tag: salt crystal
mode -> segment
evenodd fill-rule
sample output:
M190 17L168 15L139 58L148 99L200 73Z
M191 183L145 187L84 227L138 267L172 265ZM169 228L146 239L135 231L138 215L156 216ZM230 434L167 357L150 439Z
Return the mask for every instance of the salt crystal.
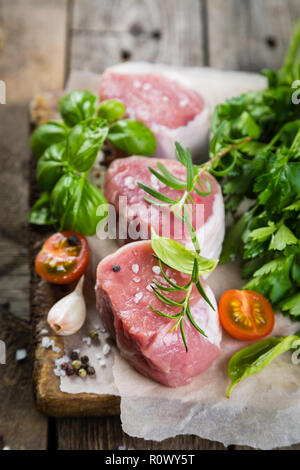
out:
M180 107L185 107L188 103L188 99L185 98L181 100L180 101L179 103Z
M66 373L65 371L59 368L55 368L54 370L54 374L59 377L65 377Z
M146 289L151 292L153 292L152 285L150 284L146 286Z
M163 96L162 99L162 101L166 102L170 99L166 96Z
M48 334L48 330L46 329L42 329L40 332L41 335L47 335Z
M58 353L61 351L61 348L58 347L54 345L52 345L52 348L53 352Z
M53 340L50 340L50 338L46 336L42 339L42 346L47 349L51 346L53 345Z
M19 361L23 360L27 357L27 353L26 349L18 349L16 352L16 353L15 357L17 361Z
M152 87L150 83L146 83L143 85L143 89L146 91L150 89L152 88L150 87Z
M140 292L139 292L135 295L134 300L134 302L137 304L141 299L143 296L144 295Z
M139 271L139 266L138 264L134 264L133 263L132 268L133 273L137 274Z
M102 367L106 367L106 363L105 360L101 360L100 362L100 366Z
M80 354L80 349L73 349L73 353L74 352L78 354Z
M65 355L55 360L55 364L58 368L59 367L64 363L69 363L70 359L68 356Z
M82 342L86 343L89 347L91 344L91 338L89 337L83 337L82 340Z
M159 181L156 177L155 175L151 174L151 178L150 176L151 181L151 185L154 189L159 190L164 186L162 185L161 185Z
M95 355L97 360L103 359L102 358L102 354L98 353L96 353L96 355Z
M134 88L140 88L141 86L141 82L138 80L134 80L133 84Z
M135 187L134 178L132 176L128 176L124 179L124 183L126 187L127 186L130 189L135 189Z
M102 351L104 355L108 355L110 351L111 348L110 348L109 344L105 344L103 347Z
M153 273L157 274L158 275L159 275L161 271L160 272L160 267L156 265L157 266L153 266L152 269Z
M134 277L133 280L134 282L139 283L141 279L139 278L141 277Z
M170 281L174 283L175 284L177 284L175 279L174 278L170 278Z

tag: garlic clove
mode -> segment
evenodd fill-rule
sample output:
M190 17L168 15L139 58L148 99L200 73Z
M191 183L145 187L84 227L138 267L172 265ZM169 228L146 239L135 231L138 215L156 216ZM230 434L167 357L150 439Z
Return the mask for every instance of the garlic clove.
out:
M52 306L48 314L47 320L52 329L54 330L57 335L66 336L74 334L83 326L86 316L86 307L82 289L83 291L84 276L82 276L73 292L64 297Z

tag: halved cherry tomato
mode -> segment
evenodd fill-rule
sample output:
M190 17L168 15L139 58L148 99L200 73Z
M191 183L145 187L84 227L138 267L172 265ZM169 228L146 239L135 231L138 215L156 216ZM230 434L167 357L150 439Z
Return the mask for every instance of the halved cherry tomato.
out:
M260 294L254 291L248 290L227 290L221 297L219 304L219 315L220 321L225 330L232 336L238 339L245 340L255 340L266 336L273 330L274 324L274 314L271 306L267 300Z
M88 243L85 237L77 232L69 231L58 232L50 236L46 241L37 256L35 262L35 267L38 274L49 282L56 284L68 284L78 279L86 271L89 261L89 248Z

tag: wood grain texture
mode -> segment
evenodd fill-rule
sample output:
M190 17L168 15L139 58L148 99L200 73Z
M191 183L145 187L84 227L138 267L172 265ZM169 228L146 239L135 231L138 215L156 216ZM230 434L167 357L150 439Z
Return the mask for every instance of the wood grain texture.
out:
M31 386L30 345L31 335L31 329L29 323L16 318L9 313L7 309L0 307L0 339L6 343L6 364L0 366L0 450L4 445L16 450L25 449L35 450L38 449L42 450L46 448L47 442L47 424L45 418L39 414L34 406ZM15 355L17 350L25 348L27 352L27 357L22 361L16 361Z
M179 436L159 442L149 441L137 438L133 438L127 435L122 431L119 417L111 417L107 418L71 419L57 419L58 450L72 450L76 449L85 450L89 449L96 450L116 450L119 448L127 449L150 450L178 450L182 449L189 450L227 450L222 444L202 439L195 436Z
M34 94L44 90L51 90L62 87L64 78L65 54L65 46L67 0L51 0L51 2L35 0L0 0L0 78L6 82L7 100L9 104L24 102L32 98Z
M97 0L74 1L73 22L71 34L70 61L70 69L88 70L99 73L109 66L121 61L125 57L131 60L139 60L153 62L162 62L167 64L190 65L202 65L203 61L201 5L198 0L166 0L162 1L158 0L102 0L100 4ZM87 51L94 51L88 55Z
M213 67L236 70L259 71L264 68L278 69L282 64L285 52L287 48L291 34L300 14L300 2L296 0L207 0L208 47L209 65Z

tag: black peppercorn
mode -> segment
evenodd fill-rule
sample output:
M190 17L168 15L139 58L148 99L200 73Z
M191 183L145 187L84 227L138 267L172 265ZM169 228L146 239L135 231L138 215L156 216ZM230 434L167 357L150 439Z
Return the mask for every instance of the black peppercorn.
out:
M119 265L116 264L112 266L114 267L112 268L113 272L120 272L121 268Z
M67 376L71 376L75 375L75 369L72 367L68 366L68 368L66 370L66 374Z
M78 246L80 242L78 237L75 235L70 235L67 240L69 245L72 246Z
M79 355L78 352L74 351L72 351L70 357L72 361L77 360L79 359Z
M88 366L87 370L86 370L88 375L95 375L95 371L94 367L90 366Z
M89 357L85 355L86 356L83 356L80 358L81 362L83 365L88 364L89 360Z

